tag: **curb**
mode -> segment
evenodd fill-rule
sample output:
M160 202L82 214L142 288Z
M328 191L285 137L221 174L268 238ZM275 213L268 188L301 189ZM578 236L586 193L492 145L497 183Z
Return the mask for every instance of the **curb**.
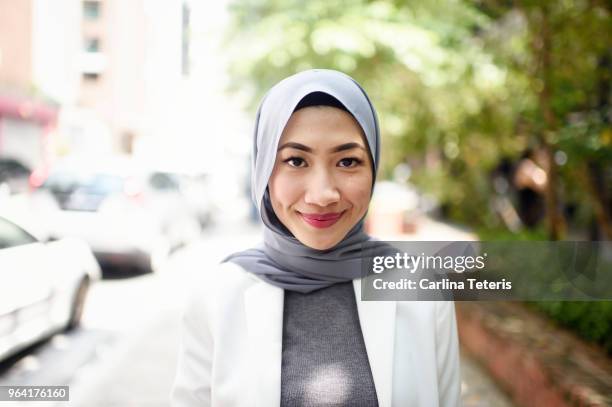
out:
M456 308L459 336L463 348L482 365L519 406L597 407L602 406L612 406L612 359L607 356L604 351L580 340L568 332L557 327L550 321L528 309L520 303L502 302L456 302Z

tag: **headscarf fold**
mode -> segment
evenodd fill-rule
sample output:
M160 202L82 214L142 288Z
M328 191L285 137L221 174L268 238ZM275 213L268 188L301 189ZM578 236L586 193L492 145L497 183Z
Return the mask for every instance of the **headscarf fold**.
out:
M380 135L376 112L366 93L356 81L346 74L334 70L314 69L298 73L283 80L270 89L263 99L257 111L251 167L252 198L261 216L264 226L263 242L257 247L232 254L223 260L235 263L269 283L284 289L306 293L338 283L352 280L362 276L363 244L374 240L364 232L364 216L336 246L326 250L317 250L304 245L290 233L274 214L267 187L274 167L278 145L284 129L291 115L300 101L311 93L320 92L327 94L338 100L355 119L363 130L373 165L373 181L379 165Z

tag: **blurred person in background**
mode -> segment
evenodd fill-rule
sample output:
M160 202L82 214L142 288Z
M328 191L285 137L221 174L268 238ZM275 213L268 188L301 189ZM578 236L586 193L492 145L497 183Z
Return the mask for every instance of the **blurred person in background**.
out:
M299 406L340 405L363 406L460 406L459 355L454 302L429 302L361 301L361 244L372 239L364 231L364 220L373 190L380 155L380 134L375 110L362 87L346 74L330 70L309 70L294 75L278 83L266 95L257 112L252 168L252 196L264 225L263 245L230 255L214 270L205 271L186 309L183 320L183 335L177 374L171 396L173 406Z

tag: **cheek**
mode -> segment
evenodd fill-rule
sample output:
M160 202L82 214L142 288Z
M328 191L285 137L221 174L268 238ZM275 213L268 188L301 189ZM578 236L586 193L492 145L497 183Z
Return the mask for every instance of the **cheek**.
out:
M270 196L274 209L286 207L295 203L301 195L300 181L297 177L285 172L275 170L272 175L269 181Z
M356 208L365 210L369 204L371 193L372 177L368 174L355 174L348 179L345 185L345 195Z

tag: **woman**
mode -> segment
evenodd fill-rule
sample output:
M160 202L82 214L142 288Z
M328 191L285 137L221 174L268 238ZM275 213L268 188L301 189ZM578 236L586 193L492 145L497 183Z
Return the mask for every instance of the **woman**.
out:
M252 164L252 196L264 223L264 243L259 247L231 255L215 270L206 273L205 279L190 302L184 316L183 343L172 398L174 406L355 406L456 406L460 404L459 358L454 306L452 302L424 302L362 301L360 293L361 244L370 239L362 230L379 163L380 137L375 110L362 88L347 75L332 70L309 70L292 76L275 85L264 98L257 115Z

